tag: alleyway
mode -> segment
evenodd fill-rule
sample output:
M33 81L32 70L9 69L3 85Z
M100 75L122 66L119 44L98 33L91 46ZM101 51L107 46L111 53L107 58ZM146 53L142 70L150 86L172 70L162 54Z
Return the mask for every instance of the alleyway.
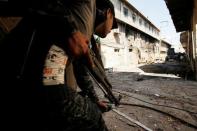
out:
M110 81L113 86L113 90L115 94L120 94L124 97L121 100L121 104L119 107L115 108L133 119L138 121L147 127L155 131L193 131L197 130L197 82L193 81L187 81L174 75L164 74L144 73L143 71L139 72L135 72L135 68L129 72L108 72L107 74ZM103 114L107 124L111 131L141 131L146 130L139 126L129 121L123 117L112 111ZM100 97L104 97L101 94Z

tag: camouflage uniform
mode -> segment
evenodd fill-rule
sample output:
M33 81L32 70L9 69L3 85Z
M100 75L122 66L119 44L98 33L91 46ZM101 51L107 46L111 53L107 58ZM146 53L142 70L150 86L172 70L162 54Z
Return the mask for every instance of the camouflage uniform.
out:
M52 114L53 118L51 119L58 119L62 117L61 115L66 116L65 121L65 127L60 125L58 127L61 127L67 131L72 130L72 131L76 130L89 131L87 130L103 131L107 131L107 129L104 122L100 111L96 103L98 99L94 90L93 84L91 80L89 75L87 74L87 70L85 66L77 62L78 61L74 62L74 73L72 64L62 49L55 45L53 45L50 49L45 62L45 66L43 74L43 82L48 91L49 96L55 96L55 98L50 100L50 103L53 103L53 107L59 107L59 106L56 100L62 100L66 101L65 105L62 110L64 110L63 114ZM77 84L78 84L83 93L83 95L76 92ZM75 71L76 80L74 76ZM53 128L57 129L57 127L57 126ZM59 110L58 108L54 110ZM55 111L50 111L53 112Z
M55 123L58 124L50 129L54 129L61 128L58 130L72 131L76 131L74 130L81 131L107 131L107 128L102 117L102 114L98 107L96 103L98 99L94 90L92 81L91 81L90 77L87 73L86 67L81 64L76 60L70 60L69 56L66 53L62 46L59 46L59 43L55 43L51 46L46 58L43 73L43 83L48 93L50 105L52 106L49 116L51 116L51 121L54 121L53 124ZM94 21L92 20L92 16L88 16L90 12L83 11L86 9L81 10L73 9L74 11L73 16L81 14L86 17L74 17L78 20L77 26L81 28L77 28L89 37L90 40L93 32L93 25ZM94 6L90 4L92 4L94 0L81 0L82 3L88 2L90 6ZM76 92L77 85L83 91L83 95Z
M69 68L69 58L67 59L65 53L61 51L66 49L66 43L65 39L74 31L79 30L90 38L93 32L94 19L91 14L95 12L95 0L61 0L57 1L49 0L41 1L43 0L29 0L31 1L16 0L16 14L21 12L24 16L16 28L12 30L5 39L3 45L1 42L1 56L6 56L1 59L3 62L0 66L2 70L1 75L1 83L7 86L1 90L5 103L2 103L2 109L5 116L1 115L4 120L2 124L7 125L6 130L11 130L14 126L14 130L27 131L103 131L107 130L102 118L102 114L96 105L89 98L83 97L66 84L62 76L66 76L66 83L71 76L64 74L65 66ZM46 62L53 62L53 58L58 56L60 54L64 55L63 59L60 58L57 62L61 65L59 69L52 65L46 66ZM26 11L30 11L30 15L26 15ZM72 74L72 65L69 70ZM48 50L52 51L47 56ZM25 2L21 5L20 1ZM33 9L34 2L36 7ZM56 45L55 49L52 45ZM54 72L57 76L53 75ZM41 4L36 4L37 2Z

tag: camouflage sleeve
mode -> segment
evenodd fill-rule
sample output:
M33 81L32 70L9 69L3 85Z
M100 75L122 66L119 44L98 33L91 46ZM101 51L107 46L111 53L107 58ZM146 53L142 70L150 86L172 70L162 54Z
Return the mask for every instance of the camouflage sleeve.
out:
M74 62L74 71L76 78L77 83L79 87L82 91L83 95L87 95L93 102L97 102L99 99L94 89L94 86L91 78L89 74L88 75L88 71L87 68L78 61L79 62Z
M45 86L47 90L47 94L49 103L49 112L50 120L54 123L50 125L51 130L74 130L84 130L88 131L92 130L101 131L108 131L104 121L102 117L102 114L97 105L88 98L87 97L83 97L76 92L74 91L62 84L62 85L49 86Z

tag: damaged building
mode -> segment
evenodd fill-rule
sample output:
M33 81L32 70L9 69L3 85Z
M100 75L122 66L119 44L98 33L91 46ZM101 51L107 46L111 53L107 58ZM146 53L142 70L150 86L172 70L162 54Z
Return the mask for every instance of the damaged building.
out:
M115 7L116 18L118 21L118 29L112 30L108 37L100 40L101 42L101 51L104 64L105 68L112 68L115 70L124 70L134 65L142 63L148 64L160 60L160 61L165 60L164 56L166 56L162 54L167 54L168 47L170 47L165 45L165 44L169 45L169 43L162 40L160 40L160 30L149 20L132 5L127 1L125 0L114 0L112 1ZM163 46L161 49L159 48Z

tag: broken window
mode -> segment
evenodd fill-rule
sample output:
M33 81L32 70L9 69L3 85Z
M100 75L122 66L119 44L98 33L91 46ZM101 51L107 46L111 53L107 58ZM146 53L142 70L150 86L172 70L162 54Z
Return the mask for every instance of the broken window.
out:
M123 12L125 17L128 17L128 9L125 7L123 7Z
M139 25L142 25L142 20L143 19L139 18Z
M132 17L132 18L135 23L136 19L136 14L134 13L133 12Z
M119 52L119 49L115 48L114 51L115 52Z

